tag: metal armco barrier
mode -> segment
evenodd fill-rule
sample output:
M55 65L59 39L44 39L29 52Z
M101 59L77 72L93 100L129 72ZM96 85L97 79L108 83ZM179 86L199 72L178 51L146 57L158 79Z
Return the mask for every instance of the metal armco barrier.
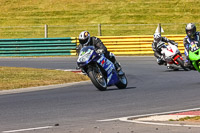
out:
M140 36L98 36L106 46L110 52L112 52L116 55L153 55L152 47L151 47L153 40L153 35L142 35ZM178 43L178 47L182 54L183 52L184 54L183 38L184 40L185 35L162 35L164 36L171 40L173 40Z
M76 38L74 37L67 37L63 38L38 38L20 39L0 39L0 56L46 56L65 55L76 55L75 51L76 45Z

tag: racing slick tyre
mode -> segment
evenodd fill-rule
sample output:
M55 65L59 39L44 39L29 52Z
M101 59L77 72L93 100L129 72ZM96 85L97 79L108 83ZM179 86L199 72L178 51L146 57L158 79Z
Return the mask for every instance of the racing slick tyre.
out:
M188 69L184 66L184 62L185 61L181 60L180 56L179 58L176 59L178 60L176 60L182 68L186 71L188 71Z
M128 82L126 77L125 74L121 76L119 76L119 82L116 84L115 84L119 89L123 89L127 87Z

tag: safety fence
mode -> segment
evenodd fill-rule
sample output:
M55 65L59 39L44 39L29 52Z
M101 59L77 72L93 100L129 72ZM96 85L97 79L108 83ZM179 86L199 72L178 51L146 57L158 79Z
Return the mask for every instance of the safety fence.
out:
M21 39L0 39L0 56L42 56L67 55L75 55L76 42L76 38L74 37L66 37L64 38L39 38Z
M78 38L76 37L67 37L63 38L40 38L18 39L0 39L0 57L3 56L41 56L72 55L76 55L76 47L79 43L78 42ZM98 36L106 46L110 52L112 52L116 55L153 55L152 47L151 47L153 40L153 36L151 35L137 35L133 36ZM186 35L165 35L168 39L173 40L179 44L178 47L182 54L184 51L183 40L185 36Z
M55 37L66 37L64 36L71 37L76 37L84 30L85 30L89 31L91 35L98 36L122 36L139 35L143 36L144 34L147 35L153 35L155 31L159 24L161 25L164 31L164 34L168 35L171 34L185 34L185 29L186 23L163 23L139 24L141 23L135 24L105 24L89 24L75 25L77 24L69 25L51 25L47 23L48 24L42 25L17 25L19 26L10 25L6 26L0 25L0 38L33 38L31 37L37 38L41 38L46 37L50 38ZM200 27L200 23L195 23L197 27Z

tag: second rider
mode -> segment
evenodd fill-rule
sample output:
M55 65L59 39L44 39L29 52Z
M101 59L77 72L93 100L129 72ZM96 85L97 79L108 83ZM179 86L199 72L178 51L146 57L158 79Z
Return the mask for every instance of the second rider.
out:
M173 41L168 39L169 38L164 37L161 37L161 34L156 32L154 35L154 40L152 44L152 50L154 51L154 55L157 59L157 63L160 65L163 65L165 62L165 60L162 54L161 53L161 48L163 44L162 42L169 43L170 43L176 46L178 45L177 43Z

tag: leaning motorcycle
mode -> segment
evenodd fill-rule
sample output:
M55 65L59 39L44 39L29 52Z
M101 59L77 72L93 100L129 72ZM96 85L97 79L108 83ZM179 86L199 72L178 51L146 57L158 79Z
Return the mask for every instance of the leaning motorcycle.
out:
M113 63L108 59L102 53L98 52L98 49L96 52L94 46L85 46L87 47L83 47L80 51L79 56L77 60L77 64L80 69L81 69L83 73L86 73L88 77L89 77L96 88L101 91L105 91L109 85L110 86L116 85L119 89L123 89L127 87L127 83L128 83L125 73L121 74L118 73ZM121 69L120 71L122 71Z
M164 43L160 45L161 47L161 53L162 53L166 64L169 69L178 70L180 68L182 68L187 71L187 69L184 65L184 61L180 52L177 46L174 45L169 42L168 45L164 45L166 44L163 42L161 43Z
M196 42L192 42L190 47L189 50L189 58L192 63L193 67L199 72L200 72L200 48L198 47L198 43Z

